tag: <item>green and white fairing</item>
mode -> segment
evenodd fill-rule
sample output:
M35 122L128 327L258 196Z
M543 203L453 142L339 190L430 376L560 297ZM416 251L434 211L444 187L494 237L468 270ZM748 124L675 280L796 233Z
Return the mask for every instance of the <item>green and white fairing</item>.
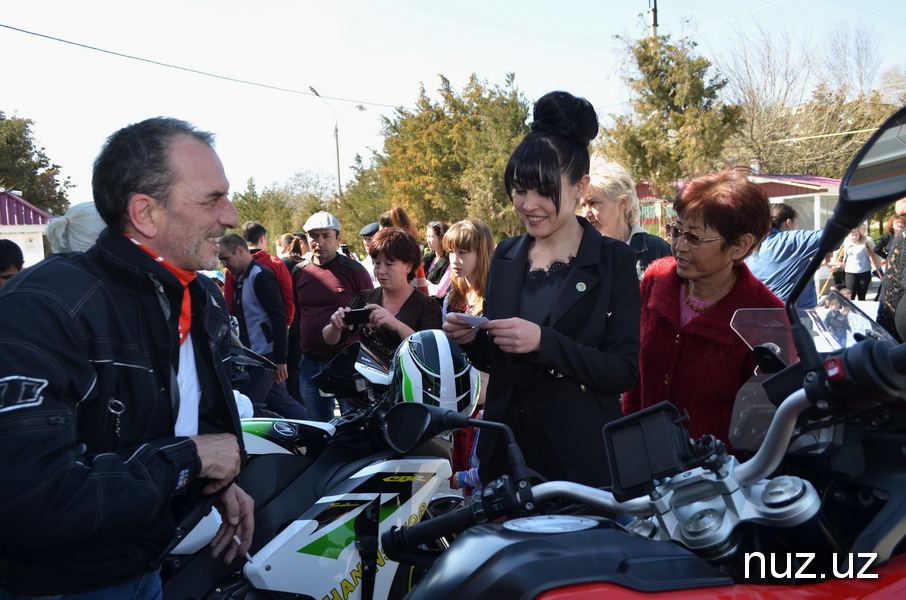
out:
M337 429L331 423L285 419L261 418L242 419L241 424L244 445L248 455L277 454L295 454L311 456L316 449L320 450Z
M392 526L410 525L418 522L451 473L449 462L439 458L424 457L386 460L365 467L321 500L288 526L254 556L244 568L244 575L258 589L304 594L317 599L334 600L359 600L364 576L363 561L355 541L365 539L377 545L374 598L386 598L399 565L387 559L379 545L381 534Z

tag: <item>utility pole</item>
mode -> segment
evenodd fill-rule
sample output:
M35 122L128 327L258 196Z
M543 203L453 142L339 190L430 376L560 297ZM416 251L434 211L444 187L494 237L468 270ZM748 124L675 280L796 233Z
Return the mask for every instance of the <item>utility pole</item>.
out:
M333 108L318 92L313 86L309 86L309 88L313 94L319 98L327 105L334 117L335 121L334 131L336 155L337 179L337 186L338 198L342 198L343 196L341 185L340 154L339 153L338 120L337 115Z
M649 0L648 20L649 30L649 36L653 38L657 36L657 0Z

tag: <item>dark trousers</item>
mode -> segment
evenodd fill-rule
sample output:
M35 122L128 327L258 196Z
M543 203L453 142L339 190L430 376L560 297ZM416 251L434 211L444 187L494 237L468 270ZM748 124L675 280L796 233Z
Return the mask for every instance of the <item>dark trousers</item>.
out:
M304 405L295 399L288 391L288 379L278 384L273 384L267 397L266 404L267 409L272 411L286 418L293 419L308 420L308 413Z
M255 367L249 366L247 369L249 380L238 388L240 392L248 397L251 401L256 411L265 408L269 394L274 382L272 372L260 367Z
M328 422L335 417L335 402L339 404L341 413L347 413L351 407L344 401L332 396L323 396L318 388L310 379L316 375L327 366L329 360L307 357L303 355L299 366L300 380L300 387L304 403L310 419L315 421Z
M845 276L846 286L851 292L853 300L865 300L871 281L871 271L860 273L846 273Z
M286 381L276 384L274 383L273 372L259 367L248 367L249 382L240 387L239 391L249 397L256 412L262 409L267 409L285 418L294 419L308 419L308 414L304 406L293 398L288 392Z
M160 600L162 596L162 584L159 569L124 583L116 584L86 592L48 596L32 596L24 595L18 596L0 590L0 600L119 600L123 599L138 600Z

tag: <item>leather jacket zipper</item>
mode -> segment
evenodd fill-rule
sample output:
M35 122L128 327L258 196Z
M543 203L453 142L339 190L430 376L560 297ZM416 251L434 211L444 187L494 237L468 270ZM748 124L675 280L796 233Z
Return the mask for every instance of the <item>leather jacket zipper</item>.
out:
M0 435L7 433L9 431L20 431L28 429L35 429L45 427L50 427L59 428L69 426L72 421L72 417L63 415L53 415L51 416L35 416L11 421L0 425Z

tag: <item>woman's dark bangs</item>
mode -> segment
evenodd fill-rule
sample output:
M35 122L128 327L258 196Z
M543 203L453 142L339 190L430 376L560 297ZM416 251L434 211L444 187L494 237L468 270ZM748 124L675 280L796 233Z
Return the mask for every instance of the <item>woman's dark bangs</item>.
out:
M508 195L512 196L513 189L532 190L541 195L551 199L559 214L560 202L560 191L561 176L558 156L551 146L540 139L530 140L526 139L517 148L511 156L505 171L505 183Z

